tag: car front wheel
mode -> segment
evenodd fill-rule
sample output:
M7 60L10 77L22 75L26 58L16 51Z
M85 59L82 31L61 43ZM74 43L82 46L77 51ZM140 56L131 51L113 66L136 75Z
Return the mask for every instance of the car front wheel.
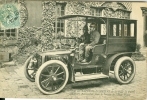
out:
M125 84L130 83L133 79L135 75L136 71L136 67L134 61L129 57L126 56L124 57L119 58L115 65L114 69L114 73L117 80L120 84Z
M33 56L30 56L26 61L24 65L24 72L25 76L29 81L34 82L35 82L35 76L37 69L38 68L32 67L33 65L29 67L30 61L31 60Z
M36 81L37 86L42 93L47 94L54 94L60 92L65 86L68 80L69 75L67 67L64 63L58 60L50 60L52 61L48 61L41 65L41 66L38 70L36 74L35 83Z

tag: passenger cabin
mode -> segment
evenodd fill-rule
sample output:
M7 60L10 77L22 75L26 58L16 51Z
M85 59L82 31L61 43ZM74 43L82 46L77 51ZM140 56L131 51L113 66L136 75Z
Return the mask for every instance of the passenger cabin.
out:
M89 23L93 22L97 24L97 29L101 35L98 45L100 45L102 52L97 51L100 49L99 47L94 49L93 52L98 53L96 52L107 54L105 55L112 54L123 52L134 52L136 50L136 46L137 28L137 22L136 20L126 19L115 18L99 17L95 16L79 15L64 15L66 16L59 17L59 19L64 20L66 19L67 20L71 18L77 18L76 22L77 21L79 21L79 18L82 17L87 22L85 23Z

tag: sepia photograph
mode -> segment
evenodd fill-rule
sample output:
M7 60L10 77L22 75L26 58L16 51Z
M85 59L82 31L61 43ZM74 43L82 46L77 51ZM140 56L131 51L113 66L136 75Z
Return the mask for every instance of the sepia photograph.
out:
M86 0L84 1L72 0L5 0L0 0L0 98L26 99L72 99L117 100L147 100L147 2L143 1L94 1Z

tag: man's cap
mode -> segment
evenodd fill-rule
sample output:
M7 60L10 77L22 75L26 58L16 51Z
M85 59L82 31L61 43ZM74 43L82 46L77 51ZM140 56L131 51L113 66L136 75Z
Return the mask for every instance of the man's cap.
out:
M91 23L90 26L91 27L96 27L96 24L95 23Z

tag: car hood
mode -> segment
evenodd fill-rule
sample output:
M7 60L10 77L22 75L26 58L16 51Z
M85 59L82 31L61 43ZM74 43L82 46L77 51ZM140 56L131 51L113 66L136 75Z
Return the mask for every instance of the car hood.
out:
M51 55L66 55L71 53L73 51L71 50L48 50L50 51L40 52L36 53L40 55L42 56Z

